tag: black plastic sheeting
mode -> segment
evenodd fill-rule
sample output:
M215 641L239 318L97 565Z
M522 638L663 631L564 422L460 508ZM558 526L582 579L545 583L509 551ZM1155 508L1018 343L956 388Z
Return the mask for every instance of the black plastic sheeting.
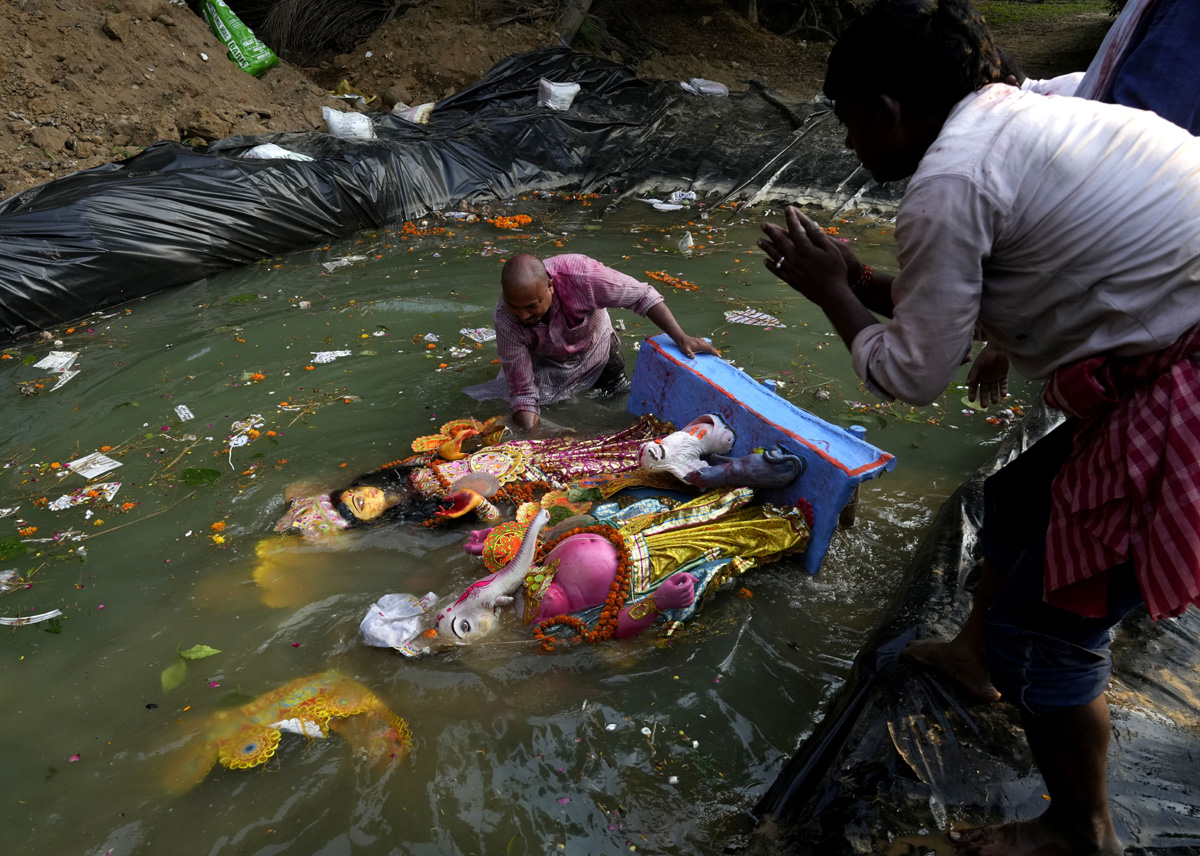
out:
M967 615L979 560L976 543L982 505L982 480L1061 421L1053 410L1034 408L991 462L960 487L942 506L932 529L911 561L898 610L875 633L857 658L848 683L832 701L824 717L755 808L761 823L742 853L859 854L950 853L945 830L1034 817L1046 809L1045 788L1028 751L1015 707L975 702L949 680L920 667L898 663L897 654L916 635L953 636ZM1181 617L1154 623L1140 610L1119 626L1114 643L1114 677L1108 693L1114 728L1109 757L1110 804L1117 831L1129 853L1200 854L1200 616L1194 608Z
M874 185L842 143L842 133L826 104L790 101L758 84L724 99L687 95L676 82L639 80L626 68L592 56L557 48L510 56L473 85L436 105L429 125L416 125L387 114L372 114L379 140L347 141L322 133L289 133L227 138L200 149L163 141L124 161L69 175L0 202L0 340L10 339L227 269L350 234L414 219L462 200L505 199L534 188L627 194L652 189L690 189L715 198L733 194L740 200L801 197L840 206ZM582 89L569 112L536 107L537 85L542 77L558 82L578 82ZM247 148L269 141L317 159L312 162L241 159Z

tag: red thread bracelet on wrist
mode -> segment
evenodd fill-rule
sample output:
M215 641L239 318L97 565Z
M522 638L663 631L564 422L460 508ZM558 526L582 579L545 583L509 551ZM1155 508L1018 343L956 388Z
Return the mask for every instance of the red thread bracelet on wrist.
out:
M851 287L852 293L856 293L870 282L873 276L873 269L868 265L863 265L862 273Z

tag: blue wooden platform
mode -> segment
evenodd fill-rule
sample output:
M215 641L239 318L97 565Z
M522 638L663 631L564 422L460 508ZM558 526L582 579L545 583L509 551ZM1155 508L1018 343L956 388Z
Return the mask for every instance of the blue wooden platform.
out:
M761 490L758 494L767 503L791 506L802 496L814 509L813 539L804 557L809 572L816 573L827 551L840 513L860 483L895 468L897 459L844 429L831 424L798 407L722 359L705 354L687 360L665 333L643 341L638 355L628 407L633 414L651 413L682 427L701 414L716 413L726 421L738 437L730 456L748 455L754 448L780 446L807 461L805 472L786 488Z

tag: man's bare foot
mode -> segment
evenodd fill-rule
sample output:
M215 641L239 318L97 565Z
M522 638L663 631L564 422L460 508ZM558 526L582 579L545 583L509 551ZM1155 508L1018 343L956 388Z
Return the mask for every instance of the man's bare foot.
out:
M1120 856L1124 851L1110 824L1100 836L1087 840L1073 838L1054 826L1043 815L1033 820L948 833L953 851L958 856L1080 856L1087 853L1096 856Z
M961 636L950 640L935 638L911 641L900 654L900 660L923 664L939 671L957 680L967 691L980 700L991 703L998 701L1002 695L992 684L983 653L963 642Z

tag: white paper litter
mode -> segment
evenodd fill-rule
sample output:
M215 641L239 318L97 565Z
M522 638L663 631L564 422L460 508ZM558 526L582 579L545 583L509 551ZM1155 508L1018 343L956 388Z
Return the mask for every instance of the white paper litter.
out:
M431 333L428 333L423 336L423 340L430 343L435 343L439 341L439 335Z
M13 507L5 508L0 508L0 518L8 517L16 513L20 508L20 506Z
M694 239L692 234L690 231L686 231L684 236L678 243L679 250L690 251L694 246Z
M473 353L473 350L469 348L459 347L454 346L449 349L449 353L451 357L458 358L469 356Z
M332 362L338 358L352 355L352 351L346 350L336 350L334 351L312 352L312 363L323 364Z
M181 421L188 421L195 418L194 413L185 405L176 405L175 412Z
M753 326L786 328L786 326L773 316L755 309L745 309L733 311L726 311L724 315L727 322L744 324Z
M46 369L52 372L60 373L69 370L79 356L78 352L51 351L41 360L34 364L33 368L39 368Z
M61 496L47 505L50 510L61 511L87 501L111 501L121 486L121 482L109 482L94 485L77 490L70 494ZM87 495L94 492L95 496Z
M487 327L480 327L478 328L464 328L459 330L460 334L465 336L478 343L484 343L496 340L496 333L494 329Z
M68 463L66 466L75 473L87 479L94 478L122 466L122 464L99 452L95 452L84 457Z
M80 373L80 370L64 370L59 379L49 391L54 391L61 387Z

